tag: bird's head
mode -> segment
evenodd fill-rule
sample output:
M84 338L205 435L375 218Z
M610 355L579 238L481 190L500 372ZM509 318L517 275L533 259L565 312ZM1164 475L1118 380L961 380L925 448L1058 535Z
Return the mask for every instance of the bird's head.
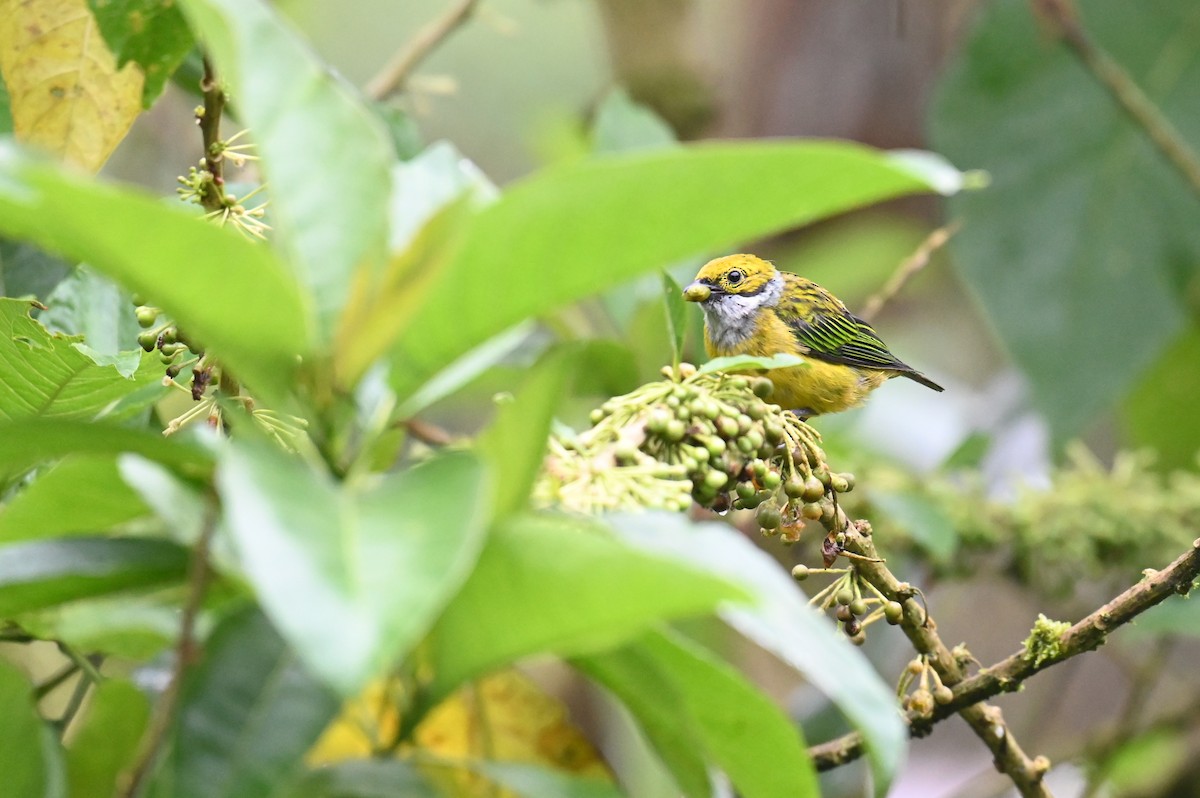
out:
M726 296L741 297L753 297L766 290L778 273L771 263L750 254L734 254L711 260L700 269L695 278L683 291L685 300L707 304Z

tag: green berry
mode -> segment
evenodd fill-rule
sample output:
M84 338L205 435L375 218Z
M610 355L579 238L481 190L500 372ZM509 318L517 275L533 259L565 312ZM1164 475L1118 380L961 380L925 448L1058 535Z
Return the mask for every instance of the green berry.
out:
M724 487L728 481L728 475L723 472L716 470L711 470L704 476L704 485L714 490L718 490Z
M763 487L769 490L774 490L778 488L782 482L782 478L778 471L768 470L762 479L762 483Z
M590 423L594 426L604 419L606 415L602 409L596 408L591 411L589 418Z
M853 645L860 647L865 643L866 636L864 629L859 628L856 632L848 637L849 642Z
M803 481L796 476L792 476L783 484L784 492L789 499L799 498L803 493L805 485Z
M860 597L853 600L848 607L851 613L856 616L862 616L866 614L867 610L866 602Z
M772 530L776 529L782 524L782 517L778 508L773 505L767 504L763 504L758 509L756 516L758 522L761 527L765 529Z
M854 599L854 595L852 589L847 586L838 590L835 597L838 604L845 606L848 606Z
M705 442L705 448L710 455L715 456L722 454L726 451L727 445L724 439L715 436L708 438Z
M746 454L750 454L756 451L757 448L748 436L743 435L736 438L736 445L739 450Z
M748 500L753 498L757 492L753 485L748 482L738 482L735 491L739 497L744 500Z
M737 420L729 416L723 415L716 420L716 427L719 434L727 440L737 437L739 433Z
M802 505L801 510L801 516L809 520L817 520L821 518L823 514L823 508L818 502L810 502Z
M672 419L666 425L662 435L664 439L670 442L678 442L682 440L686 432L686 428L685 423L677 419Z
M157 320L159 312L156 308L142 306L135 309L135 316L140 327L145 328L149 328L153 326Z
M752 403L745 408L746 415L754 421L761 421L766 414L766 406L761 403Z
M944 705L950 703L954 698L953 690L945 685L939 685L933 692L933 696L936 703Z
M797 581L804 581L810 576L810 570L808 566L803 564L799 564L794 566L791 572L793 578Z
M150 331L145 331L138 335L137 340L139 345L144 351L149 352L153 351L157 344L157 335Z
M850 482L841 474L830 474L830 486L833 491L837 493L847 493L850 489Z
M889 601L884 606L884 616L888 623L894 625L899 624L903 617L903 607L899 602L893 601Z
M751 388L754 394L761 399L766 399L773 393L774 385L770 379L765 377L759 377L753 381Z
M744 435L749 432L753 425L753 421L746 413L742 413L737 416L736 421L738 428L738 432L740 435Z
M805 480L801 496L806 502L815 502L820 500L825 494L825 487L822 483L816 476L811 475Z

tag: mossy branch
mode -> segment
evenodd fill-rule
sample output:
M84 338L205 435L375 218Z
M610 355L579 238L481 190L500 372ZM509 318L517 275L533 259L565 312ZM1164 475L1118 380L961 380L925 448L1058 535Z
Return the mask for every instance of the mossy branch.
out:
M949 702L936 705L930 714L909 713L908 718L913 736L923 736L937 722L956 713L961 713L999 694L1016 691L1024 681L1042 670L1100 646L1113 631L1175 594L1186 594L1200 574L1200 538L1164 570L1147 572L1145 578L1061 633L1052 656L1030 657L1024 649L974 675L950 681L939 671L953 696ZM851 733L835 740L812 747L810 751L819 770L832 769L858 758L864 753L862 735ZM904 629L918 650L929 647L935 652L935 668L946 663L935 629L913 629L911 613L920 613L920 606L910 600L905 603ZM882 564L862 563L863 578L887 580L887 569ZM860 535L852 531L847 537L847 549L857 551ZM863 547L862 553L875 550L871 547Z

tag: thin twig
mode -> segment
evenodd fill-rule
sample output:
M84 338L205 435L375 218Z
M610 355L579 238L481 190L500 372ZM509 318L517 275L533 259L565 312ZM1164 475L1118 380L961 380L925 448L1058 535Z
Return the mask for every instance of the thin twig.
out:
M419 30L365 86L364 91L372 99L380 101L395 93L403 90L416 68L446 39L469 20L478 5L479 0L457 0L443 15L429 22Z
M210 504L200 533L193 547L188 570L186 599L182 609L179 635L175 649L175 657L169 681L155 708L155 714L143 737L134 763L123 779L119 794L120 798L135 798L152 769L173 722L180 698L182 683L187 670L198 656L195 634L196 623L211 575L209 552L216 525L216 509Z
M1089 37L1068 0L1030 0L1036 13L1053 27L1054 31L1131 119L1143 130L1154 145L1182 176L1196 195L1200 198L1200 160L1177 129L1137 84L1123 67Z
M44 681L37 684L34 691L35 700L39 701L52 692L68 680L72 676L79 672L79 666L73 662L68 662L58 671Z
M429 446L440 448L449 445L455 440L450 432L435 424L415 418L411 418L402 422L410 435L415 439Z
M881 311L885 304L893 299L907 283L928 265L933 254L947 243L961 228L961 223L956 221L933 230L921 243L913 253L903 260L882 288L868 299L858 315L864 320L871 321Z
M221 148L220 125L226 101L226 97L222 89L214 68L208 56L203 57L203 76L200 84L203 96L204 112L198 118L198 123L201 130L204 150L204 167L212 176L212 182L215 192L205 192L200 198L202 206L209 211L217 211L225 208L223 167L225 159Z
M1098 647L1113 631L1173 595L1187 593L1200 574L1200 538L1190 549L1161 571L1148 572L1145 578L1072 626L1059 637L1058 655L1038 661L1028 657L1021 651L952 685L953 699L945 704L937 704L929 716L909 715L911 734L922 737L933 724L971 705L1003 693L1016 691L1024 681L1047 667ZM862 734L852 733L809 749L819 770L827 770L859 758L864 752Z

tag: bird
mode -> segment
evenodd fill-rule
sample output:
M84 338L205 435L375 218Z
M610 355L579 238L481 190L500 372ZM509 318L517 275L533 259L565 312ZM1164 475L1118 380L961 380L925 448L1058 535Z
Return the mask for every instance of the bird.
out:
M733 254L714 259L705 264L683 291L683 299L700 304L705 316L705 345L709 357L740 355L770 357L783 352L800 356L804 363L771 371L770 377L775 387L770 400L804 418L843 411L862 404L870 392L892 377L904 376L940 393L944 388L893 355L869 323L855 316L840 299L814 282L793 273L779 271L772 263L751 254Z

